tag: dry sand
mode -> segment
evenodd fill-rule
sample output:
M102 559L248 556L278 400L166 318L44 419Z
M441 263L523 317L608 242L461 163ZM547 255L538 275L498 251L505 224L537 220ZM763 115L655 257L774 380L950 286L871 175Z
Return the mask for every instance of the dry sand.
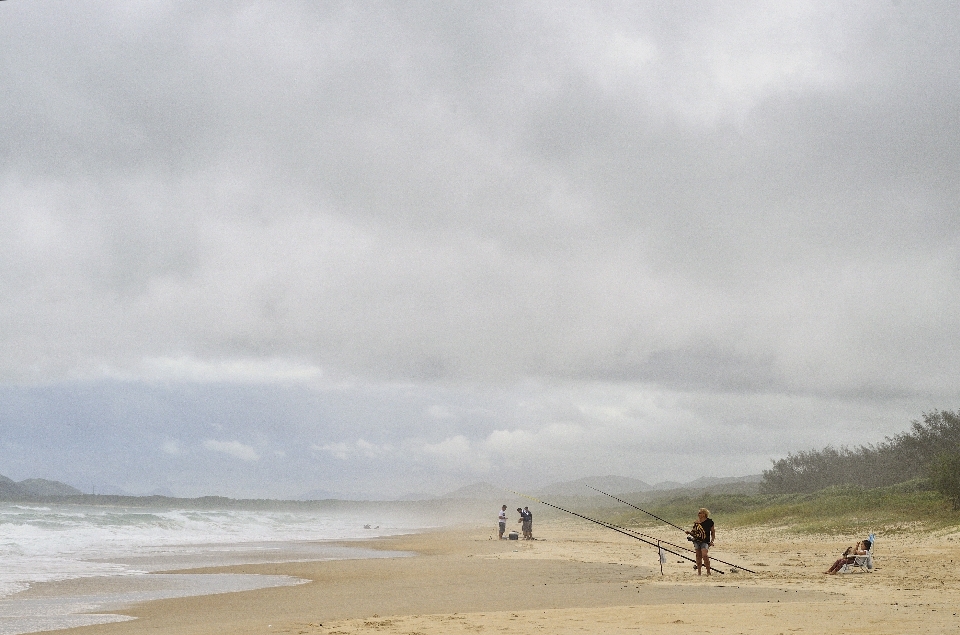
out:
M369 633L415 635L474 633L758 633L762 634L817 633L960 633L960 581L958 577L960 534L908 532L878 536L874 574L822 575L844 547L860 538L805 537L774 529L719 530L714 556L754 569L758 574L727 571L726 575L697 576L691 565L671 556L661 576L655 549L603 528L565 521L538 525L536 541L498 541L488 529L462 528L363 542L363 546L416 552L409 558L252 565L196 571L286 574L312 581L299 586L151 602L122 611L138 620L71 629L73 635L302 634L341 634ZM676 541L675 534L659 534Z

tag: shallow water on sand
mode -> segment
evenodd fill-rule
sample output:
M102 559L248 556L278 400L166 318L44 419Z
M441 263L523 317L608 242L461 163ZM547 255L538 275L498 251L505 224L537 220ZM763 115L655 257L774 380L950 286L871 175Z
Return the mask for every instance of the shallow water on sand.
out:
M120 610L136 603L151 600L240 591L298 584L304 581L292 577L231 574L159 574L84 578L76 580L66 588L58 583L47 583L25 592L0 600L0 635L11 635L133 619L128 616L96 613L100 611Z
M398 521L346 513L324 513L316 511L271 511L155 509L81 506L41 506L0 504L0 635L9 635L124 620L127 616L96 614L100 611L117 610L142 601L298 584L304 581L292 577L231 574L168 574L156 572L238 564L400 556L406 554L340 546L329 541L406 533L417 529Z

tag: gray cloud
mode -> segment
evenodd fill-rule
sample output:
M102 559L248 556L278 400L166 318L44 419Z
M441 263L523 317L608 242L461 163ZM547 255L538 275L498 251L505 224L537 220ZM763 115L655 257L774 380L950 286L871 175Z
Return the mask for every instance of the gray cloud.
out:
M503 438L549 457L541 477L585 474L617 448L613 438L638 438L631 452L671 438L667 430L712 429L747 458L724 463L755 471L771 455L856 434L875 440L930 408L952 408L957 396L958 289L958 20L950 3L752 5L683 12L673 5L398 3L372 9L351 3L211 3L187 7L102 5L96 10L4 2L0 30L11 51L0 72L0 362L8 418L38 384L68 405L75 390L94 400L149 394L153 385L246 387L348 382L350 399L366 400L365 386L404 386L416 396L445 391L444 409L489 408L489 414L440 420L403 415L390 433L346 432L335 417L303 425L310 443L423 480L424 469L438 488L509 460ZM271 474L272 451L291 457L283 428L311 403L283 391L246 435L205 430L195 403L184 407L185 433L160 423L153 446L182 461L206 440L238 443L258 455L253 483ZM674 405L631 416L611 436L599 411L668 394ZM469 454L469 474L432 462L444 452ZM379 418L406 409L404 398L388 389ZM675 439L664 455L695 458L698 450ZM674 464L651 455L648 479ZM164 410L148 399L137 416L160 417ZM556 412L554 387L562 385L571 398ZM376 491L358 476L353 490ZM636 465L625 451L619 469Z

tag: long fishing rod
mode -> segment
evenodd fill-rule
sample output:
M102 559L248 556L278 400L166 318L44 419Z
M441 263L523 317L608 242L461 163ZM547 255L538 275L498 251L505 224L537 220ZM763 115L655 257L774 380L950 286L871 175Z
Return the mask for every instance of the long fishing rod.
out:
M512 493L575 516L600 525L612 530L650 545L656 547L661 550L685 559L696 564L695 560L681 553L662 547L659 543L651 541L636 535L628 530L619 527L566 509L524 494L510 490ZM724 574L723 570L715 569L711 569L721 574Z
M592 486L586 485L587 487L612 498L620 502L630 506L638 510L679 530L686 532L686 530L656 515L637 506L627 502Z
M653 536L650 536L641 532L633 532L638 535L658 541L658 543L666 544L688 552L694 552L695 550L673 543L659 539ZM718 562L729 565L735 569L740 569L747 572L757 574L756 572L740 565L721 560L711 555L710 558L711 562ZM633 531L623 527L627 531Z
M659 519L666 523L685 532L687 531L679 527L668 521L664 520L653 514L644 510L637 506L605 492L587 485L590 488L638 510ZM727 562L714 557L710 556L711 561L716 561L755 574L758 573L744 567Z
M656 541L660 544L668 545L687 552L693 553L696 551L684 545L680 545L652 536L628 528L603 521L600 521L610 526L627 531L635 535L644 537L645 538Z
M695 553L695 550L683 545L676 544L656 537L618 525L604 521L598 521L603 525L628 532L634 537L639 536L656 542L658 546L663 545L667 545L689 553Z
M633 537L642 540L640 537L646 538L652 541L656 541L658 548L662 545L668 545L687 552L693 553L696 551L685 546L669 542L655 537L604 521L595 521L603 525L616 530L622 530L621 533L628 532ZM738 565L711 557L711 562L715 561L723 563L735 568L739 568L752 573L757 573ZM664 549L670 553L676 552ZM711 567L712 570L722 571ZM687 557L691 562L695 561ZM684 557L682 554L675 554ZM649 541L643 541L651 544Z
M681 550L693 553L696 551L688 547L669 542L643 533L628 529L624 527L603 521L594 521L610 528L626 532L641 541L641 537L656 541L658 547L665 544ZM727 562L711 556L711 562L718 562L729 565L735 569L739 568L745 571L756 574L756 572L736 564ZM675 554L694 562L695 561L681 554ZM718 569L711 567L711 569L719 572L724 573ZM676 553L676 552L664 549L670 553ZM647 540L648 544L653 544Z

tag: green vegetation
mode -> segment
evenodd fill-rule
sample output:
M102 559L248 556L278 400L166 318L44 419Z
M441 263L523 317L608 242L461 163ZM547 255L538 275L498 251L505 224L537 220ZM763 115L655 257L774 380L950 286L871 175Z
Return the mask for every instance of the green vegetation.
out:
M819 533L839 535L859 535L874 530L888 534L920 529L931 530L960 526L960 514L922 479L892 486L869 489L852 486L828 488L812 494L706 495L656 500L643 508L683 528L692 523L697 509L702 506L711 510L712 516L725 526L781 526L799 533ZM659 522L630 508L605 516L609 521L626 526L650 526Z
M923 415L923 421L913 421L909 431L899 434L876 445L862 445L852 449L827 447L820 450L803 451L774 462L772 468L764 472L761 493L773 494L813 493L832 486L854 485L866 488L884 487L928 476L934 462L943 452L960 456L960 412L936 411Z
M932 488L952 502L954 510L960 510L960 453L955 452L943 452L936 456L929 466L929 477Z
M923 415L923 421L913 421L909 431L894 436L879 444L837 449L832 447L801 452L774 462L772 468L764 472L759 494L708 494L661 499L646 504L645 509L680 526L691 524L698 507L707 507L726 526L774 525L800 532L842 534L862 534L874 529L888 533L913 529L932 530L960 526L960 412L936 411ZM611 520L619 524L648 526L656 521L637 511L619 510Z

